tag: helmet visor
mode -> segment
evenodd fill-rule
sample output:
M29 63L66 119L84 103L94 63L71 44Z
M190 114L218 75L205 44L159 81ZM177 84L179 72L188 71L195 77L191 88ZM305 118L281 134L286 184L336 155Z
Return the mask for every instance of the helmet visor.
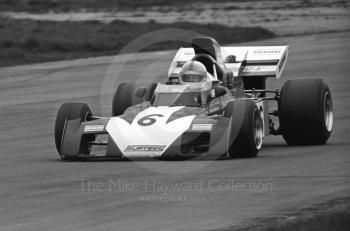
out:
M207 78L206 75L203 75L191 73L184 73L182 76L182 81L185 82L201 82L206 81Z

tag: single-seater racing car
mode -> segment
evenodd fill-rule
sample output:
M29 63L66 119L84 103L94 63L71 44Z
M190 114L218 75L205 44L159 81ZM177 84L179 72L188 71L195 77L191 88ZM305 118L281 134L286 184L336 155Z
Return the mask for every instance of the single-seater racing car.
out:
M137 88L134 82L121 83L117 88L113 100L111 117L95 116L86 103L66 103L61 106L57 115L55 127L55 143L61 159L72 159L101 156L115 158L136 158L141 157L164 158L210 156L245 157L255 157L261 149L264 137L270 135L282 135L288 145L320 145L326 143L332 131L333 123L333 108L331 92L328 86L320 79L296 79L286 81L281 89L273 90L266 89L266 78L280 79L287 61L289 46L221 47L216 40L206 37L193 38L192 47L179 49L170 66L166 80L159 83L151 83ZM104 146L103 153L98 155L91 152L93 146ZM270 111L269 102L275 102L278 108Z

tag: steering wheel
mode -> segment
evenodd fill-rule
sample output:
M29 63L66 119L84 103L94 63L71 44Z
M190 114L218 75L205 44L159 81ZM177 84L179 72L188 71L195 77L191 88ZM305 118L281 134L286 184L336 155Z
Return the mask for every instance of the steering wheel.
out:
M218 63L217 62L213 57L207 54L198 54L194 56L191 60L191 61L195 61L200 58L204 57L208 59L214 64Z

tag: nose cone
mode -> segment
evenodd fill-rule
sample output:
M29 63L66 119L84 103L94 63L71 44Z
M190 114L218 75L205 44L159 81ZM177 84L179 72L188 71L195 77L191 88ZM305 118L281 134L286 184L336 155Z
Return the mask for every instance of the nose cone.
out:
M121 118L117 117L112 118L108 123L106 129L125 157L160 157L175 140L182 135L185 131L189 129L195 116L193 115L182 117L168 122L169 118L176 112L182 109L184 107L169 107L166 106L162 107L152 107L148 108L136 115L131 124Z

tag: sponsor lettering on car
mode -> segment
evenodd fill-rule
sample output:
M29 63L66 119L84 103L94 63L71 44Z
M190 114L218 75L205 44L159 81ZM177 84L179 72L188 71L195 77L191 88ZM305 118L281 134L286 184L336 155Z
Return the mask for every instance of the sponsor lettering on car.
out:
M280 54L281 52L281 50L256 50L252 53L257 54Z
M166 145L128 145L125 149L124 151L127 152L163 152L166 147Z
M192 130L197 131L211 131L212 129L213 124L193 124L192 126Z
M86 125L84 128L84 132L100 132L104 130L105 125Z

